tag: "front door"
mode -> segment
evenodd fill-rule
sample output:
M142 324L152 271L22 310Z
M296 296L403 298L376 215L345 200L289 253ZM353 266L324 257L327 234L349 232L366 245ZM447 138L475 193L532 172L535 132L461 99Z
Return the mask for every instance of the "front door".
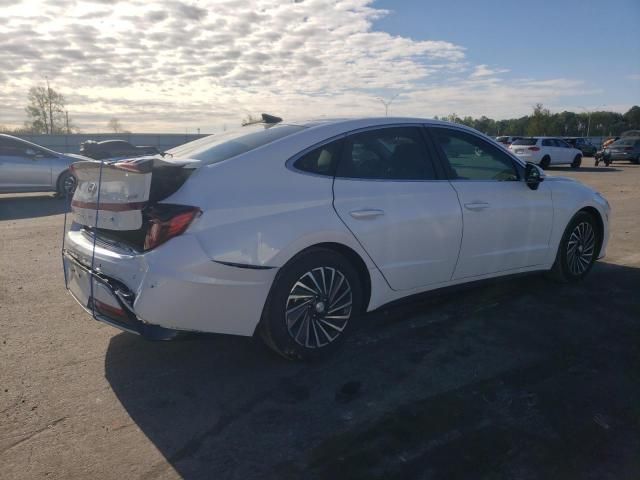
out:
M547 257L553 217L553 210L550 190L543 182L537 190L531 190L520 178L522 174L515 161L507 154L480 136L454 128L432 127L430 131L450 171L451 184L458 194L463 214L464 233L459 258L453 278L458 279L502 272L543 264Z
M393 290L407 290L450 280L458 254L462 232L462 217L456 193L449 182L437 176L420 126L403 126L372 129L346 136L334 184L334 206L340 218L354 235L378 267Z
M13 138L0 136L0 190L9 192L47 190L51 188L52 181L51 162L51 156L45 152L30 145Z

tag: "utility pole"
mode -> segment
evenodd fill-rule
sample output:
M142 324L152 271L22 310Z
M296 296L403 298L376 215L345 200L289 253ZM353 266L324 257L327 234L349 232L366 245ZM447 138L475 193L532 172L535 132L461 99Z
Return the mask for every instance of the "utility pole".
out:
M388 100L385 101L384 99L380 97L375 97L384 105L385 109L385 116L388 116L388 112L389 108L392 103L399 95L399 94L400 93L396 94Z
M68 110L65 110L65 114L66 128L66 134L69 135L70 133L69 125L69 121Z
M53 124L52 107L52 103L51 92L48 77L44 77L46 78L47 88L47 95L49 114L49 135L53 134Z

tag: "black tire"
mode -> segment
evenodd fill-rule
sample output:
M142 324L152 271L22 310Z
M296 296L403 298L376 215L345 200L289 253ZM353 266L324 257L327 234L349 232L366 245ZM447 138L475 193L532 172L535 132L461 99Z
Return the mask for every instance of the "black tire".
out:
M582 158L582 156L580 155L576 155L573 162L571 164L571 168L577 169L578 168L581 166Z
M77 185L77 181L75 177L69 170L63 172L58 179L57 186L57 196L63 197L72 196L74 192Z
M356 270L348 260L333 250L322 248L311 248L297 255L278 272L264 308L258 331L264 342L275 351L286 358L294 360L314 360L334 351L342 342L358 316L363 312L363 291L360 278ZM324 293L320 296L296 285L308 283L317 292L309 275L313 275ZM336 273L333 282L333 299L328 298L332 293L327 291L332 269ZM339 307L348 303L349 294L351 299L350 306L334 312L328 309ZM325 274L325 285L322 284L322 274ZM335 318L347 316L346 320ZM307 295L311 298L298 298ZM327 323L334 325L333 329ZM338 285L341 277L343 281Z
M601 244L601 233L597 222L593 215L584 211L579 211L571 220L567 226L559 245L558 250L554 264L550 272L552 278L563 283L574 282L582 280L590 271L599 253ZM581 242L573 234L578 231L579 227L583 227L582 232L586 232ZM589 240L588 230L583 225L588 225L593 235L592 241ZM576 259L575 255L582 257L582 260ZM586 257L590 252L590 256L585 264Z
M549 168L551 160L549 156L544 156L540 162L539 166L540 165L542 169L546 170Z
M632 163L636 164L640 164L640 154L637 158L632 160Z

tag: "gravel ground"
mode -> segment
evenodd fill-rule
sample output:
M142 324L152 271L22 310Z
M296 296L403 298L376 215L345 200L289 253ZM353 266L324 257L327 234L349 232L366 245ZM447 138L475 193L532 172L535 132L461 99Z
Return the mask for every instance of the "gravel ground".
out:
M120 479L375 478L591 478L640 479L640 335L640 165L614 164L611 168L551 169L550 174L570 175L597 188L610 200L614 214L608 255L581 285L557 285L538 275L512 279L455 294L432 297L366 315L341 351L324 362L306 365L283 361L250 338L210 336L170 343L152 343L91 320L64 290L60 254L64 202L49 195L0 195L0 476L4 479L47 478L74 479Z

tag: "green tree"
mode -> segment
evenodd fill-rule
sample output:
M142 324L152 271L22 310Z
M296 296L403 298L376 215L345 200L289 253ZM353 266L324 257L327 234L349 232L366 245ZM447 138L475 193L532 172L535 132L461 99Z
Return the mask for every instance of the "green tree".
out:
M543 135L547 135L547 130L549 126L550 112L548 109L544 108L542 104L540 102L534 106L533 114L530 118L526 130L528 135L532 136Z

